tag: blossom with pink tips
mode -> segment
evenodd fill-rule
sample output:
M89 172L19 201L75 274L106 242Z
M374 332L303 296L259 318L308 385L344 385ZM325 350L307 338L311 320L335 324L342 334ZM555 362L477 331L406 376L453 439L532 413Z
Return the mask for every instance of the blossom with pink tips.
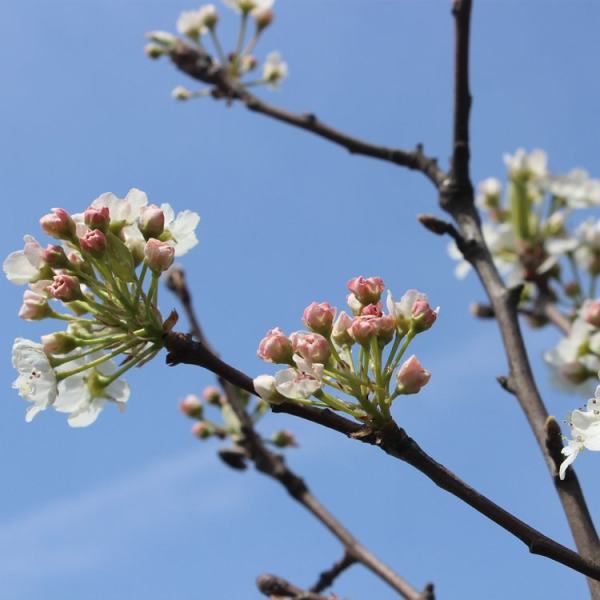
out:
M51 311L46 294L35 291L31 289L29 289L24 292L23 303L19 311L18 316L25 320L40 320L48 317Z
M91 230L99 230L105 233L107 232L110 222L110 212L108 206L90 206L84 213L84 222Z
M141 208L138 225L140 230L146 239L151 238L159 238L164 231L165 219L165 214L158 206L153 205Z
M325 364L331 354L331 350L328 340L318 333L296 332L291 334L290 339L294 353L298 354L307 361L314 363L318 363Z
M352 314L356 316L360 315L363 308L363 305L352 292L347 297L347 303L352 312Z
M51 285L47 288L49 295L56 299L61 300L64 302L69 302L81 299L83 296L78 279L73 276L65 274L61 274L55 276Z
M189 394L180 402L179 407L182 412L187 416L191 418L201 418L203 411L203 407L202 403L198 397L192 394Z
M173 264L175 253L175 249L171 244L152 238L145 244L144 255L147 263L151 270L155 272L161 272L165 271Z
M381 317L383 313L382 314L381 308L379 304L370 304L361 309L360 316L366 316Z
M54 268L66 268L68 265L68 260L64 250L61 246L53 244L49 244L42 252L42 257L44 262L48 265Z
M368 346L372 338L376 337L378 333L378 317L360 317L354 318L348 332L354 341L364 346Z
M293 353L292 343L289 338L285 335L281 329L276 327L276 328L269 330L259 344L257 355L263 360L267 362L278 363L283 364L291 362Z
M383 280L379 277L372 277L366 278L362 276L358 276L348 281L347 286L351 293L352 292L358 301L363 305L374 304L378 303L385 287Z
M75 234L76 228L75 223L67 211L61 208L53 208L51 213L43 216L40 220L40 224L42 228L48 235L57 239L66 240L71 240Z
M378 339L381 344L385 345L393 339L396 332L396 323L394 318L390 315L383 315L377 319L377 323L378 329L377 335Z
M99 229L91 229L79 240L81 249L97 259L102 258L106 252L108 243L105 234Z
M77 348L76 340L70 335L64 332L56 332L54 333L40 336L44 351L47 354L66 354Z
M430 328L436 320L438 315L439 309L432 309L426 299L417 299L413 305L411 313L412 314L413 326L416 332L421 332Z
M23 249L10 253L3 263L3 269L8 280L18 285L26 284L39 278L40 273L44 266L43 249L34 237L25 234L24 239L25 244Z
M221 398L221 390L215 386L207 386L203 391L202 396L206 402L212 405L219 405Z
M349 335L348 330L352 324L352 319L346 312L342 311L337 318L333 325L331 337L334 342L340 346L350 346L354 343L354 339Z
M326 302L319 303L314 302L304 309L303 320L306 326L313 331L325 336L329 336L332 330L333 322L336 313L336 309Z
M431 377L431 373L424 369L415 355L411 355L402 365L398 371L397 376L398 392L401 394L414 394L419 392L421 388L425 386L429 381Z

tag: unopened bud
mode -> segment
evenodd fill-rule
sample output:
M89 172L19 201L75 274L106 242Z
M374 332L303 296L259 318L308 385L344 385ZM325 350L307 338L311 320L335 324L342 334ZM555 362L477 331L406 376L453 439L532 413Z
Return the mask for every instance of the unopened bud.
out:
M321 303L313 302L303 311L303 320L306 326L313 331L327 337L331 333L336 310L329 303L325 302Z
M69 262L66 255L64 250L61 246L49 244L42 252L42 257L45 263L50 266L54 268L65 268L69 266Z
M107 249L107 239L104 233L99 229L92 229L85 234L79 241L81 249L89 254L93 257L98 259L103 257Z
M325 364L330 356L331 350L329 343L322 335L315 333L296 332L290 335L293 351L309 362Z
M413 355L403 363L397 374L398 393L402 394L415 394L430 381L431 374L422 367L415 355Z
M77 278L66 274L62 274L54 277L52 284L47 288L48 292L53 298L67 302L71 302L76 300L80 300L84 298Z
M343 310L334 323L331 335L333 341L340 346L351 346L354 342L354 340L347 331L352 324L352 319Z
M290 340L283 332L280 328L275 328L268 331L266 335L260 342L257 353L258 357L268 362L283 364L287 364L291 362L293 353L292 344Z
M274 12L269 8L257 8L252 11L252 15L255 21L256 27L258 32L262 31L271 24L274 19Z
M214 386L208 386L203 391L203 397L205 401L209 404L216 406L220 406L221 393L220 389Z
M177 42L177 37L170 33L165 31L153 31L145 34L145 37L151 41L161 46L166 50L170 50L174 48Z
M51 213L44 216L40 219L40 224L43 230L49 235L57 239L67 240L71 240L75 234L76 226L73 220L67 211L61 208L53 208Z
M600 328L600 298L599 300L589 301L584 307L584 318L586 322L595 327Z
M362 276L358 276L348 281L347 287L354 295L359 302L364 305L373 304L378 304L385 286L385 285L382 279L378 277L372 277L366 278Z
M67 354L77 347L76 339L72 336L63 332L57 332L50 334L41 336L41 340L43 345L44 351L48 354Z
M139 228L146 239L153 238L159 238L164 230L165 216L163 211L155 205L153 205L142 208L140 212L139 223Z
M107 233L110 223L110 219L109 208L105 206L101 207L90 206L84 213L84 222L91 230L101 230L103 233Z
M175 249L171 244L152 238L147 241L144 252L146 261L151 270L157 273L166 271L172 264L174 260Z
M186 88L182 86L176 86L171 93L172 98L180 101L184 101L190 99L192 95L192 92Z
M296 447L298 445L294 436L293 433L287 430L280 430L272 434L271 440L274 445L280 448L292 447Z
M191 418L201 418L203 413L203 407L202 403L198 397L192 394L190 394L181 401L179 406L181 411L187 416Z
M358 343L364 346L368 346L372 338L376 337L378 332L377 318L373 317L356 317L348 330L349 335Z
M412 325L415 331L422 332L430 328L437 319L438 310L433 310L426 300L419 299L414 302L412 309Z
M215 434L214 428L206 422L200 421L193 424L192 429L192 434L196 437L200 439L206 439L210 437Z

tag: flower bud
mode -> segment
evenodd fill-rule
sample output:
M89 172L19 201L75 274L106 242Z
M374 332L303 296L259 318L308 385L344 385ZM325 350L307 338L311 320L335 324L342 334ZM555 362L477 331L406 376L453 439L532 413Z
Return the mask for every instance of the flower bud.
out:
M290 335L293 351L298 354L303 358L311 363L318 363L325 364L330 356L331 350L329 343L322 335L315 333L296 332Z
M76 228L75 223L67 211L61 208L53 208L51 213L44 216L40 219L40 224L45 233L57 239L70 240L74 237Z
M383 313L382 312L380 306L375 304L370 304L364 307L363 307L360 313L360 316L368 316L381 317Z
M198 397L192 394L190 394L181 401L179 406L182 413L191 418L201 418L203 413L203 407L202 403Z
M258 64L256 57L252 55L245 54L241 57L240 62L241 71L244 73L248 73L256 68Z
M99 207L90 206L84 213L84 222L90 229L94 230L98 229L105 233L108 231L110 223L110 217L109 208L105 206Z
M297 447L297 443L293 434L293 433L287 430L280 430L272 434L271 440L274 445L280 448L293 447Z
M275 328L268 331L266 335L261 341L258 348L257 355L263 360L274 363L288 364L291 363L293 352L291 341L284 334L280 328Z
M171 93L171 97L176 100L183 101L190 99L192 96L192 92L186 88L182 86L176 86Z
M140 212L139 223L139 228L146 239L153 238L159 238L164 230L165 216L162 210L155 205L153 205L142 208Z
M393 339L396 332L396 323L394 318L390 315L383 315L377 319L378 331L377 336L381 346L382 345L385 346L387 344Z
M93 257L98 259L103 257L107 248L107 239L104 233L99 229L93 229L85 233L83 237L79 239L81 249L89 254Z
M219 20L219 14L217 9L214 4L209 4L202 6L199 10L200 15L205 27L211 30L216 26Z
M354 340L347 331L352 324L352 319L343 310L334 323L331 335L333 341L340 346L351 346L354 342Z
M430 379L431 373L425 370L421 365L415 355L413 355L403 363L397 373L397 378L398 392L401 394L414 394L420 391L420 389L426 385Z
M422 332L430 328L437 318L438 310L433 310L426 300L418 299L414 302L411 313L412 317L412 326L416 332Z
M576 361L574 362L566 363L560 366L559 370L562 376L571 382L577 385L584 383L590 375L589 370L582 364Z
M66 255L64 250L61 246L49 244L42 252L42 258L45 263L50 266L54 268L65 268L69 266L69 262Z
M595 327L600 328L600 299L586 303L584 310L584 318L586 322Z
M76 339L72 336L63 332L58 332L41 336L44 351L47 354L67 354L77 347Z
M581 294L581 286L575 281L569 281L564 286L564 291L567 296L571 298L575 298Z
M18 316L25 320L40 320L48 317L51 312L46 296L29 289L24 292L23 303L19 311Z
M86 264L85 261L79 252L72 251L67 256L68 262L74 267L80 269L84 268Z
M258 32L262 31L271 24L274 19L274 12L269 8L257 8L252 11L252 15L255 21L256 27Z
M154 60L159 58L164 55L168 54L169 52L165 47L157 44L150 43L144 46L144 52L147 57Z
M151 41L156 43L163 47L167 50L170 50L174 48L177 42L177 37L170 33L165 31L152 31L145 34L145 37Z
M378 277L374 277L366 278L362 276L358 276L348 281L347 287L355 296L361 304L365 305L378 303L385 286L383 280Z
M221 397L221 393L220 389L214 386L207 386L203 391L203 398L207 403L215 406L219 406L221 402L220 403Z
M66 274L62 274L54 277L53 282L47 289L49 294L54 298L66 302L70 302L84 298L79 282L77 278Z
M278 393L276 386L275 377L268 375L261 375L254 378L253 383L255 391L260 398L272 404L278 404L283 402L287 399Z
M206 439L212 436L215 432L213 427L207 423L202 421L197 421L199 422L194 423L192 427L192 434L196 437L200 439Z
M377 318L371 317L356 317L352 322L351 326L349 327L348 332L352 339L363 346L367 346L370 344L370 340L378 334Z
M167 270L173 263L175 250L173 246L166 242L162 242L154 238L150 238L146 244L144 251L146 262L152 271L157 272L162 272Z
M332 330L333 321L336 311L330 304L325 302L321 303L313 302L303 311L303 320L306 326L313 331L325 336L329 336Z

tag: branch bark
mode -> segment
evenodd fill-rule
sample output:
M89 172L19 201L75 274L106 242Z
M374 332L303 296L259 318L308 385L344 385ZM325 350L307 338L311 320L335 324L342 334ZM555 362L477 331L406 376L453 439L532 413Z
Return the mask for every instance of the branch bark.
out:
M408 600L422 600L427 597L433 599L433 595L425 595L432 587L430 583L422 594L364 547L317 499L311 492L304 480L291 470L280 455L272 452L268 449L255 429L251 419L239 402L233 388L238 387L254 393L252 382L240 372L236 370L237 377L226 376L224 372L214 371L217 376L228 402L240 422L243 436L242 444L258 470L279 482L293 499L297 501L316 517L342 544L349 561L344 569L357 562L362 564L401 595ZM195 313L183 270L175 268L170 271L167 281L168 287L176 294L183 306L192 326L193 333L198 341L192 343L190 338L184 338L187 342L201 348L219 362L223 364L210 347L208 343Z
M309 591L315 593L320 593L332 585L337 577L350 567L357 562L353 556L347 552L345 552L342 558L335 563L331 568L324 571L320 574L316 583L311 587Z
M303 418L339 432L351 438L380 447L386 453L411 465L431 479L435 484L457 497L525 543L532 553L544 556L600 581L600 564L583 557L548 537L522 521L471 487L431 457L402 429L392 422L380 431L370 429L328 410L305 406L289 402L271 406L274 412L283 412ZM197 365L208 369L236 386L256 395L251 378L221 360L202 344L183 334L170 333L165 336L165 345L168 350L167 363L173 365L181 363Z

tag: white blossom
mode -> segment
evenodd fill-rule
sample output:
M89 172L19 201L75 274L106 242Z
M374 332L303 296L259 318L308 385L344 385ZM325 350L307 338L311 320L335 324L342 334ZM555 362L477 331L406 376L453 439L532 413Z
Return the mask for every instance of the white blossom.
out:
M279 52L274 51L268 54L266 61L263 67L263 79L271 89L276 89L280 82L288 76L288 65L283 61Z
M12 350L12 364L19 374L18 378L13 382L12 387L18 390L19 395L33 404L26 412L26 421L30 422L39 412L46 409L55 401L57 393L56 375L41 344L22 338L16 338Z
M200 220L200 216L195 212L187 210L178 213L176 216L171 206L165 203L160 206L165 216L164 229L169 232L171 241L175 248L175 256L179 257L184 255L198 243L195 230Z
M600 180L590 178L588 172L582 169L573 169L569 173L560 175L556 174L548 174L538 182L540 189L554 196L565 200L570 208L577 209L600 205Z
M201 9L196 10L186 11L181 13L176 25L178 32L192 38L197 38L201 35L207 33L208 29L205 24L204 18L204 14Z
M18 285L30 283L40 275L40 271L44 265L42 255L43 249L34 237L25 234L24 239L25 244L23 250L13 252L3 261L3 269L8 280Z
M110 216L111 222L116 223L121 223L124 225L131 225L136 222L139 217L141 209L147 205L147 194L136 188L132 188L124 198L118 198L114 193L104 193L92 202L92 206L96 208L104 207L108 207Z
M504 154L503 159L510 176L514 177L524 175L530 175L539 178L544 177L547 173L547 155L543 150L535 149L528 155L524 149L519 148L514 155Z
M274 377L275 383L275 389L284 397L295 400L302 399L306 400L318 390L321 388L324 365L317 363L310 363L296 354L293 359L298 368L290 368L282 370L276 373Z
M259 9L267 9L272 7L274 3L274 0L223 0L226 5L231 8L237 12L248 12Z

